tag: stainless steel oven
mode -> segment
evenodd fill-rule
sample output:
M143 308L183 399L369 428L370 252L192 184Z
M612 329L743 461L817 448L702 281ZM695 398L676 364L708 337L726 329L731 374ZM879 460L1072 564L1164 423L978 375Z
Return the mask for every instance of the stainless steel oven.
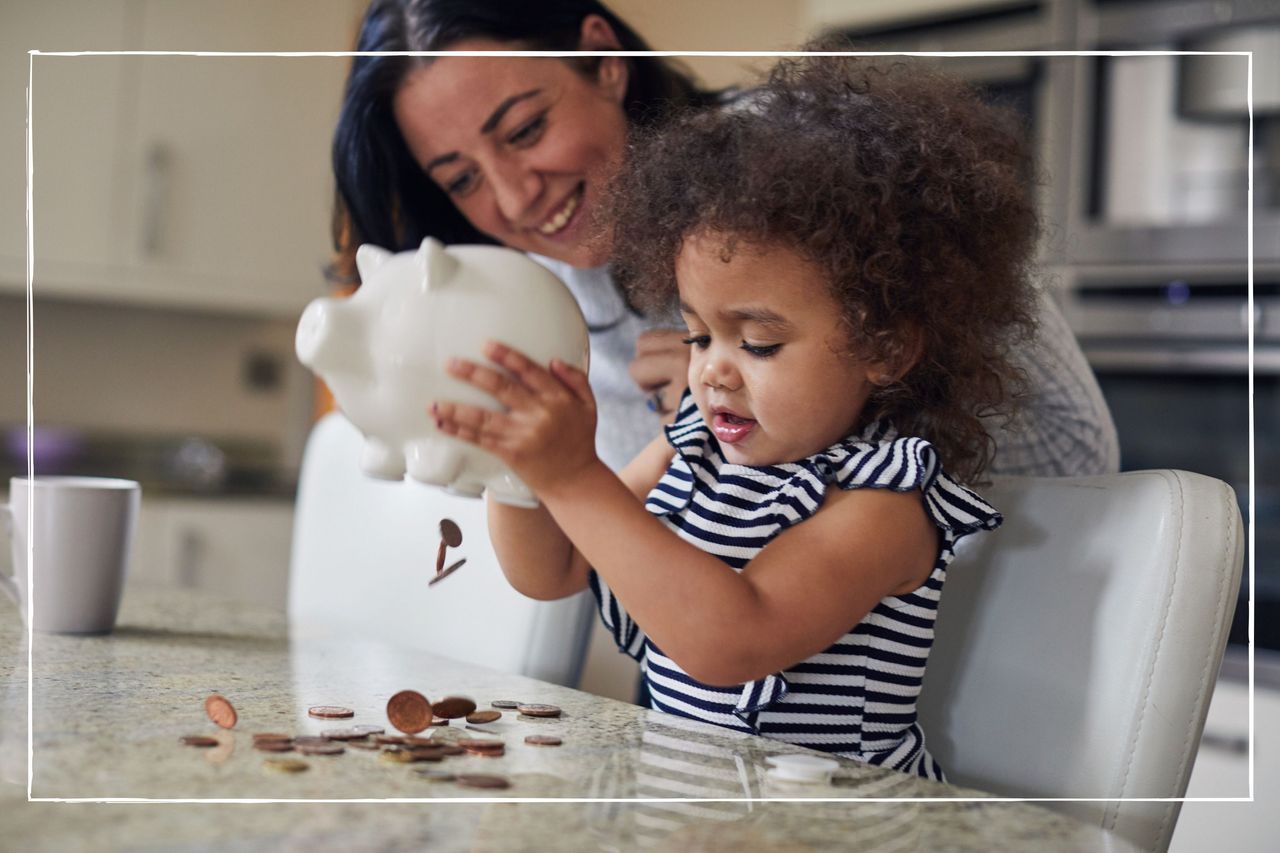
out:
M1253 313L1248 310L1246 279L1207 274L1154 276L1150 269L1089 270L1078 275L1068 293L1065 308L1108 401L1120 437L1122 469L1179 468L1219 478L1233 486L1247 520L1249 508L1249 392L1247 326L1252 320L1255 336L1253 390L1254 415L1255 483L1256 611L1255 634L1259 648L1280 650L1280 276L1257 278ZM1230 640L1234 645L1247 642L1245 610L1248 588L1244 583Z

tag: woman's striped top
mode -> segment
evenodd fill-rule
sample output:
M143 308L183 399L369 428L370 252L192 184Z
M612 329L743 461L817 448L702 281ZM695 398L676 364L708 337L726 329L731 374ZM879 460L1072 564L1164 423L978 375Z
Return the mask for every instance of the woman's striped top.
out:
M939 780L944 773L927 751L915 713L942 589L956 543L968 533L997 528L1003 519L994 508L941 471L934 448L924 439L900 436L880 422L802 461L762 467L729 464L687 392L675 422L665 430L676 453L665 474L649 495L644 506L675 533L740 572L774 536L817 512L829 483L845 488L921 489L927 514L940 530L938 560L924 584L911 593L885 598L828 649L775 674L735 687L714 687L694 680L649 639L595 571L589 578L603 619L621 650L640 661L655 709Z

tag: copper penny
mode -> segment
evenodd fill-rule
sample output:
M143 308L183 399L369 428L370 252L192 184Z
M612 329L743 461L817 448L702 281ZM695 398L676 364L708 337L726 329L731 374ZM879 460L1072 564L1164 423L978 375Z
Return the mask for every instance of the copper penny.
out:
M392 696L387 702L386 713L391 724L400 731L409 734L417 733L427 728L433 718L433 707L426 697L414 690L403 690Z
M375 725L365 724L360 724L351 727L351 730L357 732L368 735L373 735L382 734L386 731L383 727Z
M440 534L444 542L448 547L455 548L459 547L462 543L463 539L462 533L458 525L453 521L449 519L441 519L439 526Z
M405 743L405 736L401 735L386 735L380 734L374 736L374 741L375 745L382 745L401 744Z
M520 703L512 700L496 700L490 703L493 708L507 710L514 710L518 709Z
M338 743L330 742L322 744L304 743L295 743L295 747L298 752L305 755L335 755L342 754L345 750L344 746Z
M471 699L464 697L445 697L433 705L433 711L436 717L447 719L452 719L465 717L476 710L476 703Z
M563 711L557 706L547 704L529 703L527 704L519 704L518 709L519 713L533 717L559 717Z
M484 724L494 722L502 717L501 711L495 710L477 710L467 715L465 720L469 723L478 724Z
M421 768L412 771L417 775L430 781L440 782L456 780L455 774L447 771L443 771L431 768Z
M339 706L315 706L308 709L309 716L317 718L333 719L350 718L354 716L354 710Z
M450 575L463 566L466 562L466 558L462 558L449 566L440 571L428 581L428 586L433 585Z
M215 693L208 696L205 701L205 710L209 719L222 728L229 729L235 726L238 718L237 713L231 703L225 697Z
M285 733L262 732L252 734L253 741L262 740L292 740L293 736Z
M443 756L455 756L465 754L466 750L459 746L455 745L445 745L441 747L440 751Z
M510 787L510 783L505 777L482 774L458 774L455 780L458 784L468 787L490 789L504 789Z
M298 773L307 770L309 766L306 762L296 759L265 759L263 763L264 768L278 772Z
M294 743L290 740L282 740L256 739L253 744L253 748L261 751L272 752L288 752L294 750Z
M431 721L431 726L438 727L449 726L451 722L449 719L436 718Z
M208 736L201 736L194 735L190 736L184 736L180 738L180 743L190 746L203 747L213 747L218 745L219 741L215 738Z
M530 735L525 737L524 741L526 744L538 746L558 746L562 744L561 738L549 735Z

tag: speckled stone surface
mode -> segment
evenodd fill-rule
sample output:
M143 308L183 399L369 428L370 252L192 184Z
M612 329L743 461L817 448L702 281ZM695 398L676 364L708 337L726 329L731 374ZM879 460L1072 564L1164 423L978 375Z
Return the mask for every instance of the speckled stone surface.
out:
M766 774L768 755L804 752L790 745L722 730L523 677L498 673L419 652L376 646L348 638L290 636L282 616L187 594L131 588L115 633L103 637L35 636L32 798L391 800L430 798L428 803L27 803L27 639L14 608L0 606L0 834L0 848L19 850L402 850L630 850L1132 850L1103 831L1029 803L945 802L983 794L843 761L830 785L776 782ZM504 757L458 756L439 763L387 764L376 752L350 749L344 755L301 757L310 769L298 774L271 773L263 765L270 755L252 750L251 733L274 730L306 735L362 722L388 727L384 704L393 693L409 687L433 698L465 694L484 707L499 699L556 704L564 710L560 719L534 719L510 712L484 729L507 742ZM421 776L419 770L504 774L512 785L501 792L471 789ZM203 701L211 691L226 695L240 712L236 728L222 732L204 716ZM326 721L307 717L308 706L338 704L356 710L354 720ZM213 734L221 744L206 750L179 745L181 735ZM480 735L455 722L432 736L446 740ZM560 735L562 747L526 746L526 734ZM942 802L896 802L902 798L938 798ZM473 802L491 796L510 802Z

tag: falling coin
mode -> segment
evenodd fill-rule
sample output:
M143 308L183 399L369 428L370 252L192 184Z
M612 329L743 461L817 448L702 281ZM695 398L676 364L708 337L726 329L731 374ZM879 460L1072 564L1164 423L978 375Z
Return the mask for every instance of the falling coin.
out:
M458 525L453 521L447 518L441 520L439 524L439 529L442 539L447 546L453 548L457 548L462 544L463 538L462 533Z
M466 715L466 722L476 724L484 724L494 722L502 717L502 712L495 710L478 710Z
M295 742L295 747L298 752L305 755L336 755L341 754L346 750L343 745L333 742L329 742L324 744L304 743L299 743Z
M432 578L428 582L428 586L433 585L451 574L464 565L467 558L463 558L439 572Z
M560 708L549 704L530 703L528 704L519 704L518 709L519 713L527 716L536 717L559 717L562 712Z
M512 700L496 700L490 703L493 708L507 710L514 710L518 709L520 703Z
M442 698L431 707L436 718L452 719L465 717L476 710L476 703L471 699L464 697L450 697Z
M455 779L457 784L469 787L491 789L504 789L510 787L510 783L505 777L481 774L458 774Z
M238 718L237 713L231 703L224 697L219 694L215 693L208 696L205 701L205 710L209 719L222 728L229 729L235 726Z
M386 713L389 720L395 728L407 734L414 734L427 728L433 718L433 705L421 694L412 690L403 690L391 697L387 704Z
M296 759L281 759L277 758L273 759L269 758L264 760L263 764L266 769L278 772L297 773L307 770L309 766L307 762Z
M190 746L201 747L213 747L217 746L219 742L215 737L192 735L190 736L184 736L180 738L180 743Z
M349 718L354 716L354 710L339 706L315 706L308 709L309 716L317 718Z
M524 740L526 744L538 746L558 746L562 744L561 738L549 735L535 735L526 736Z

